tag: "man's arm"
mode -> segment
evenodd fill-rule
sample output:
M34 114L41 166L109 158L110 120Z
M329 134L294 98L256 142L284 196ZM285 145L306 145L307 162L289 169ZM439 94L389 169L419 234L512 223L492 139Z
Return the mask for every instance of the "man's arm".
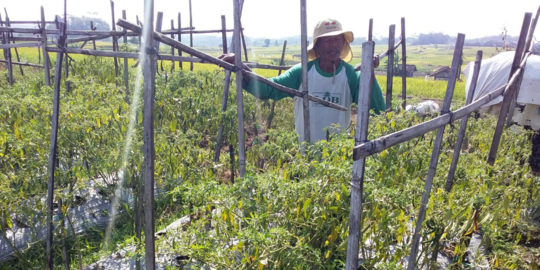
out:
M250 93L256 97L263 100L268 99L279 100L288 97L292 97L292 95L277 90L272 87L257 81L253 80L249 80L249 82L244 80L243 83L243 87L246 91ZM272 78L270 80L281 85L291 88L295 89L299 89L301 82L301 69L300 65L296 65L278 77Z

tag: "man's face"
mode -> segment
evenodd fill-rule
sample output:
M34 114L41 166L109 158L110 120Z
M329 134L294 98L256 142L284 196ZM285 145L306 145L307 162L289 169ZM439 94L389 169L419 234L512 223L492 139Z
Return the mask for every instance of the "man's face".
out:
M343 48L344 44L344 39L343 35L338 35L335 36L322 37L318 39L316 44L318 56L321 60L328 61L339 61L341 52Z

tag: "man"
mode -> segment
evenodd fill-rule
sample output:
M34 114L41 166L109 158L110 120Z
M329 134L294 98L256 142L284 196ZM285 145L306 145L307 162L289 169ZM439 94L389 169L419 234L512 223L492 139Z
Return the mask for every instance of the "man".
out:
M351 104L358 102L360 72L354 71L354 67L348 63L353 59L350 44L354 39L352 31L343 31L341 25L337 20L328 19L318 22L314 30L313 41L308 47L308 90L309 94L343 106L348 111L341 111L318 104L310 101L310 122L311 142L327 139L326 127L333 132L343 132L350 124L351 112ZM278 100L292 96L274 89L271 87L244 76L243 88L257 98ZM270 80L273 82L302 91L301 65L297 64L280 76ZM293 97L295 118L295 128L301 144L304 140L303 98ZM377 114L385 110L385 103L379 83L374 79L371 92L370 108ZM234 63L234 54L229 54L218 57L230 63ZM333 123L339 125L338 129L332 128ZM374 61L378 65L378 57ZM244 64L244 69L249 69Z

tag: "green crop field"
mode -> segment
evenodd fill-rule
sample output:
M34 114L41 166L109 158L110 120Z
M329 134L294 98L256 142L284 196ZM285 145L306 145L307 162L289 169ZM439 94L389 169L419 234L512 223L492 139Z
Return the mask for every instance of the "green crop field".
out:
M246 127L247 171L245 178L238 178L238 159L237 108L234 77L231 82L227 110L221 114L221 104L224 86L224 71L209 64L195 64L195 72L189 72L189 63L171 72L169 63L165 63L156 78L155 105L155 217L156 231L187 215L194 217L188 225L156 240L156 253L165 256L184 255L193 269L208 266L217 269L343 269L345 261L348 235L354 127L343 133L305 147L303 155L297 142L291 98L277 101L272 127L266 128L272 102L244 94L244 115ZM136 194L141 187L143 164L143 108L134 106L138 70L130 67L130 94L127 98L122 75L115 78L113 60L71 54L69 83L71 92L65 91L63 78L61 92L55 199L62 199L62 206L55 214L55 269L63 269L63 249L70 255L70 267L87 266L120 250L124 261L144 257L144 245L135 235L136 208L127 201L115 206L120 213L109 230L95 225L82 234L71 234L69 210L79 207L90 185L97 190L100 197L110 201L121 192ZM453 189L449 194L444 190L458 129L447 127L424 226L421 232L423 256L417 261L419 268L432 265L431 252L439 252L452 259L451 269L471 269L467 245L474 232L481 232L491 269L537 269L540 264L540 177L531 171L527 161L531 153L531 130L505 129L494 167L485 163L497 118L489 117L468 120L467 143L463 146ZM0 63L0 232L2 237L25 226L33 228L45 223L48 157L50 144L53 89L45 86L43 69L25 67L25 77L14 68L15 85L7 84L7 70ZM364 269L401 269L404 259L410 252L411 228L417 217L435 135L431 132L366 158L361 250ZM430 119L400 110L401 78L394 78L393 111L369 117L369 140L414 126ZM0 269L45 269L45 245L32 235L30 244L0 263ZM419 47L409 46L409 62L425 68L450 65L453 49L428 46L420 54ZM407 78L409 103L444 97L447 83L420 78ZM251 49L249 61L274 64L281 55L281 46ZM224 143L218 163L212 162L219 124L223 118ZM464 82L458 82L453 97L453 109L464 104ZM23 61L38 62L38 51L34 49L19 49ZM472 60L477 48L465 48L465 60ZM292 55L301 50L291 45L286 58L293 65ZM277 76L277 70L255 70L266 77ZM200 48L215 56L220 55L220 48ZM109 211L95 211L93 217L113 216ZM380 85L385 89L386 76L377 76ZM128 138L132 138L130 149L125 149ZM129 133L130 121L134 121L133 133ZM384 46L377 46L376 52L384 52ZM362 55L354 46L355 57ZM62 226L63 215L68 226Z

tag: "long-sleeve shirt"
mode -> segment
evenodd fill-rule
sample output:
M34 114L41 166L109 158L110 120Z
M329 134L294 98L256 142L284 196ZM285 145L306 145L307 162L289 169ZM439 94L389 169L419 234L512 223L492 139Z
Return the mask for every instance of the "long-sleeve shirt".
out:
M309 94L340 105L348 109L345 111L341 111L331 108L326 107L317 103L310 101L310 124L311 142L327 139L327 133L344 131L349 127L351 118L351 104L358 102L360 79L360 72L356 72L353 66L343 61L339 65L334 73L328 73L321 70L319 66L319 58L308 63L308 90ZM296 131L299 136L299 143L304 142L304 123L302 99L280 91L254 80L250 80L249 83L243 81L243 88L257 98L279 100L288 97L293 97L294 104L295 124ZM301 65L297 64L280 76L269 80L282 85L301 91L302 87ZM372 83L370 107L377 114L385 110L385 101L380 86L376 80ZM340 125L336 128L331 125Z

